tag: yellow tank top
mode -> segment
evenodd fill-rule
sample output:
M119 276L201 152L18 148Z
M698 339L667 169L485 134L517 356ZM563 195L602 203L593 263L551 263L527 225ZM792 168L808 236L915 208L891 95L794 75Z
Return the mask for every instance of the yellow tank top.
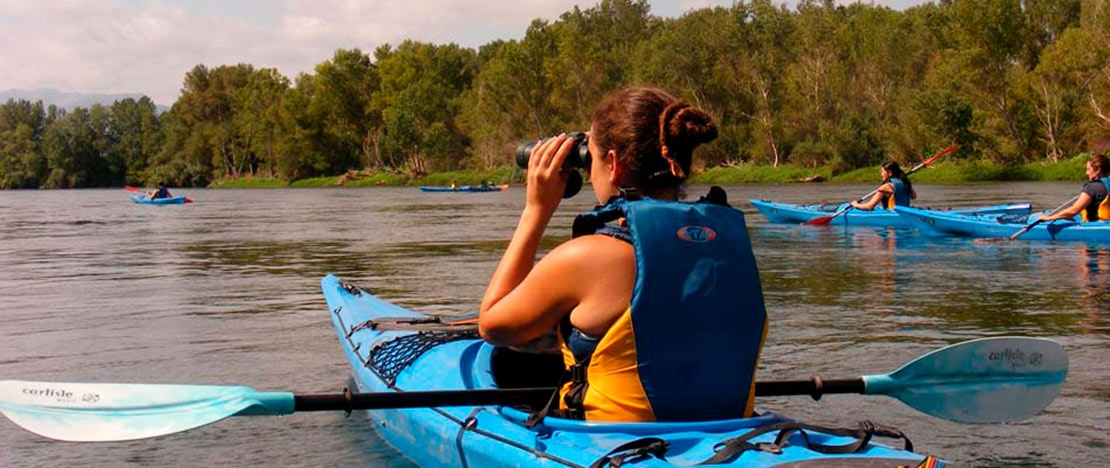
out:
M632 329L630 306L610 328L598 343L587 368L588 386L583 404L587 421L632 422L653 422L655 418L638 373L638 362L636 353L635 336ZM575 364L574 355L560 333L560 342L564 363L568 369ZM560 408L564 410L568 409L564 398L572 383L568 382L560 391Z

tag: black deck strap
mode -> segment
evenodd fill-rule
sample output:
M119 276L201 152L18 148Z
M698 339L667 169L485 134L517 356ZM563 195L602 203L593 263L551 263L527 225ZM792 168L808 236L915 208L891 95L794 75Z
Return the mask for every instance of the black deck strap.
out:
M465 433L476 428L478 423L476 416L483 409L479 407L475 407L462 422L458 431L455 442L459 455L462 467L467 468L469 467L463 445L463 438Z
M663 439L651 437L634 440L621 445L615 448L608 453L591 464L589 468L603 468L607 467L616 468L621 466L627 462L635 462L648 457L652 456L666 462L665 454L669 448L669 443Z
M873 434L876 436L895 439L900 439L904 440L903 450L913 452L914 448L912 441L899 429L892 427L878 424L868 420L865 420L858 423L863 430Z
M800 435L804 442L802 446L822 454L849 454L858 452L870 442L872 434L862 429L831 428L801 424L797 427L784 429L780 431L773 443L776 447L784 448L788 443L789 437L796 433ZM855 438L854 442L844 445L824 445L811 442L807 430L817 431L835 436Z
M778 454L789 444L788 439L796 433L801 436L805 448L824 454L847 454L856 453L867 447L873 436L904 439L904 450L913 451L912 441L899 430L891 427L879 425L870 421L857 422L857 428L832 428L797 422L785 422L762 427L739 436L714 445L715 454L698 465L719 464L729 462L749 450L758 450ZM818 432L834 436L854 438L855 442L844 445L827 445L811 442L807 431ZM753 443L749 441L761 435L778 431L773 443Z
M525 428L531 429L542 422L544 420L555 404L560 393L561 392L557 389L552 395L548 402L541 409L531 412L524 424Z
M800 424L795 422L784 422L757 428L740 436L720 442L714 445L715 454L697 465L709 465L725 463L730 461L741 454L749 450L759 450L771 453L781 453L781 447L768 443L754 444L748 441L764 434L781 430Z
M524 427L531 429L541 423L553 409L557 407L558 398L561 392L561 385L555 389L555 390L550 398L543 408L531 412L528 418L524 423ZM565 382L568 377L569 371L570 370L564 371L563 377L559 380L561 384ZM555 413L560 413L557 409Z

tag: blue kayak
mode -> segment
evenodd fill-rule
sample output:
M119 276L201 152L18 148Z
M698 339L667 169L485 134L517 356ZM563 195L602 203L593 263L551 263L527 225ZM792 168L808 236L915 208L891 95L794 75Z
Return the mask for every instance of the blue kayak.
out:
M950 235L978 238L1008 238L1027 226L1036 217L1047 213L1014 216L1010 215L969 215L929 211L905 207L897 207L895 211L900 215L919 226ZM1076 220L1056 220L1048 222L1038 223L1020 235L1018 239L1031 240L1054 240L1104 242L1110 242L1110 221L1082 222Z
M142 204L160 205L183 204L188 202L187 197L182 195L166 198L151 199L150 196L133 194L130 199L135 203Z
M615 454L624 454L623 461L628 466L685 466L697 464L717 455L715 445L728 442L742 449L719 464L749 467L778 466L814 467L823 466L943 466L934 458L861 439L811 429L783 436L784 446L777 450L760 450L775 442L781 426L795 421L769 411L753 418L695 422L655 423L597 423L548 417L531 429L525 426L529 413L507 406L455 406L432 408L385 409L366 411L373 426L389 444L421 466L585 466ZM473 325L451 325L382 300L329 274L322 281L322 289L336 330L360 392L405 392L507 388L498 384L534 374L538 366L523 364L511 351L490 346L479 338ZM822 453L819 449L851 447L854 443L859 447L847 453ZM628 445L642 449L641 456L633 456ZM511 386L542 387L517 382Z
M420 190L424 192L497 192L502 191L508 188L508 184L502 184L504 185L471 186L470 185L453 187L447 186L421 186Z
M828 204L797 205L753 199L751 203L772 223L781 223L800 224L821 217L830 216L847 207L847 203L838 205ZM878 208L871 211L853 209L832 219L830 225L907 227L912 225L911 221L890 210ZM1024 202L977 207L948 209L935 211L973 215L996 215L1016 213L1030 213L1032 204Z

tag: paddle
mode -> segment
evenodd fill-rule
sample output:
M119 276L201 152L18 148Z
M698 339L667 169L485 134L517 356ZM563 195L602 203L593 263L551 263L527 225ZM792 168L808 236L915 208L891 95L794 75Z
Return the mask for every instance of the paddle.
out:
M1028 231L1035 226L1042 222L1044 217L1056 214L1070 206L1078 199L1078 195L1077 195L1052 211L1046 215L1039 216L1036 220L1028 224L1008 238L1011 240L1016 240L1021 235Z
M931 164L940 158L955 151L959 145L953 145L935 154L928 159L915 166L905 173L907 175L911 174ZM818 226L826 226L836 217L846 213L854 208L850 203L849 205L830 216L825 216L812 219L804 223L805 225ZM879 187L857 200L857 202L862 202L868 199L878 192L882 186Z
M118 441L154 437L192 429L236 415L286 415L294 412L456 406L508 405L546 401L555 389L549 388L303 395L281 392L259 392L242 386L222 386L1 381L0 386L0 412L25 429L48 438L67 441ZM961 422L1000 422L1021 420L1034 416L1054 400L1066 378L1068 363L1066 351L1053 340L1023 337L997 337L965 341L923 355L891 373L840 380L811 380L760 382L755 386L757 396L852 394L885 395L899 399L911 407L936 417Z

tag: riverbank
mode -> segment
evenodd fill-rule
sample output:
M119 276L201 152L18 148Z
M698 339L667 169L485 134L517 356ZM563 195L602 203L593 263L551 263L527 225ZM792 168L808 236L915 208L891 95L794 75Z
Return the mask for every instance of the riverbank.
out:
M459 185L477 185L484 181L494 184L520 184L524 182L524 171L514 167L504 167L486 171L459 171L430 174L415 178L396 172L352 171L339 176L320 177L289 182L279 179L257 177L221 180L211 184L208 188L247 188L407 186L448 186L453 182ZM1040 162L1010 167L990 163L960 161L950 162L942 161L912 174L911 179L918 183L952 183L1006 181L1082 181L1088 155L1083 154L1058 163ZM808 168L786 165L777 168L764 165L745 164L738 166L722 167L696 172L688 182L692 185L819 182L844 183L866 183L878 181L879 166L863 168L834 175L831 167Z

